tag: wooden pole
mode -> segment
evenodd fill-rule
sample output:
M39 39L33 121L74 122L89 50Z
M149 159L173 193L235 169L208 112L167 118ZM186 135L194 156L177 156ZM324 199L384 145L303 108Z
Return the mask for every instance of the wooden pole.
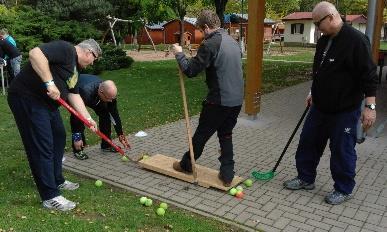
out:
M188 110L186 96L185 88L184 83L184 79L183 74L179 66L179 75L181 91L182 96L183 100L183 104L185 116L186 125L188 141L189 147L190 157L193 174L194 179L194 183L197 183L197 173L196 164L194 156L193 146L192 142L192 138L191 133L192 135L190 123Z
M248 22L248 31L247 54L247 71L245 101L245 112L250 116L256 117L257 114L260 110L261 91L263 55L264 22L265 14L265 0L256 0L248 2L248 13L249 17Z
M381 35L381 30L383 22L383 12L385 5L385 4L384 0L377 0L376 4L375 15L375 23L374 27L372 40L374 40L371 42L372 46L372 55L373 59L376 64L378 63L378 59L380 43Z
M156 48L154 43L146 27L146 25L144 25L144 29L146 33L148 38L151 42L153 48L156 53Z

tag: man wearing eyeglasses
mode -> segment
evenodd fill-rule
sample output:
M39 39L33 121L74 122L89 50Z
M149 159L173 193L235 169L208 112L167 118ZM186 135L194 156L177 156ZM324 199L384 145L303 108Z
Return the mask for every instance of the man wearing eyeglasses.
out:
M310 93L306 99L306 104L311 106L310 111L307 117L301 134L296 156L297 177L284 183L285 187L292 190L306 189L310 190L315 188L316 170L328 140L331 153L330 162L330 168L335 188L325 197L325 201L329 204L335 205L340 204L349 199L355 186L355 172L357 156L355 149L357 139L356 132L359 118L362 122L364 130L369 129L374 123L376 119L376 107L375 103L377 83L376 66L372 60L369 41L364 34L343 22L335 6L327 2L321 2L315 6L312 15L315 26L324 34L317 42L313 68L313 80ZM361 103L364 98L366 106L361 112Z
M111 136L111 124L113 123L116 132L119 138L119 140L125 148L129 148L129 143L124 135L120 118L117 107L117 102L116 98L117 94L117 89L115 84L113 81L109 80L104 81L97 76L86 74L81 74L77 86L79 88L79 92L86 106L92 108L99 117L99 125L100 131L110 138ZM88 155L83 151L83 147L86 145L86 141L84 133L85 127L81 121L73 115L71 115L70 119L72 134L72 138L73 154L77 159L84 160L88 158ZM101 150L108 152L117 152L105 141L101 139Z
M72 210L76 207L76 203L65 198L61 194L61 190L77 190L79 184L65 180L62 171L62 161L66 140L66 135L57 100L61 97L69 102L81 115L89 120L95 130L97 125L88 112L76 86L79 77L78 70L93 64L95 58L101 55L102 51L98 43L92 39L87 39L75 46L65 41L54 41L43 44L29 51L29 61L21 70L11 84L8 93L8 103L16 122L27 156L32 175L43 203L43 207L50 209L64 211Z

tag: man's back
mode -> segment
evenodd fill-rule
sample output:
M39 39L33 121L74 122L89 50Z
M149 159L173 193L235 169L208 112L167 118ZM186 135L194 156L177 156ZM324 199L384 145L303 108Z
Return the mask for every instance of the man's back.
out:
M77 86L79 89L79 93L84 101L86 106L91 107L91 108L95 107L99 100L98 94L98 90L99 86L102 81L99 77L95 75L85 74L81 74L78 81Z

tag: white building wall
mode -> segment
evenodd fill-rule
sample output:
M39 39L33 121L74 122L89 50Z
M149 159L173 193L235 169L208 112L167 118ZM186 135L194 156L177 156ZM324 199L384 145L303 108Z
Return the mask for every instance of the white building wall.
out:
M366 24L364 23L354 23L353 22L352 27L360 31L365 34L366 28Z
M297 43L315 43L314 38L314 25L312 21L313 20L293 20L291 21L286 21L285 24L284 38L284 42ZM291 34L291 25L294 24L298 24L296 23L304 24L304 29L303 34L295 33L296 34Z

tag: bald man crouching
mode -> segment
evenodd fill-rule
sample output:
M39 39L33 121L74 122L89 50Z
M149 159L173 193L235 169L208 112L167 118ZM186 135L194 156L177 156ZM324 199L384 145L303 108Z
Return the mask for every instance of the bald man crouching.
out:
M99 117L99 125L100 131L108 137L111 138L111 123L113 124L120 141L126 149L129 145L129 144L123 132L121 121L118 111L116 98L117 94L117 89L115 83L110 80L104 81L97 76L86 74L81 74L77 85L79 89L79 92L86 106L92 108ZM84 133L85 127L83 123L72 114L70 120L71 125L73 154L77 159L84 160L88 158L87 154L83 151L83 147L86 145L86 141ZM103 151L116 152L106 141L102 140L101 143L101 148Z

